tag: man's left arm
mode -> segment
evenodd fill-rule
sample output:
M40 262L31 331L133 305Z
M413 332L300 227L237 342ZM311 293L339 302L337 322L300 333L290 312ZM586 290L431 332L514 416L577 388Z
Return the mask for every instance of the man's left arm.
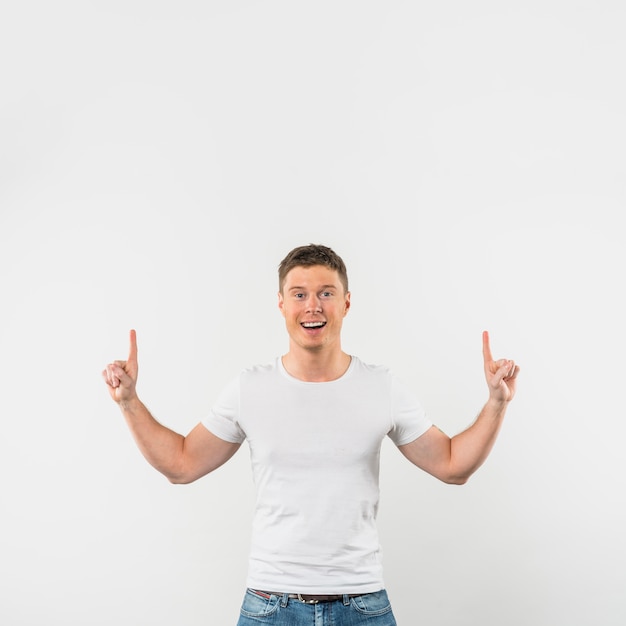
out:
M483 351L485 378L489 389L489 398L475 421L470 427L451 438L434 426L413 442L399 447L400 451L414 464L442 481L452 484L465 484L469 478L483 463L489 454L495 442L504 418L508 404L514 397L516 389L516 379L520 369L512 360L506 359L493 360L491 352L488 333L484 331L483 336Z

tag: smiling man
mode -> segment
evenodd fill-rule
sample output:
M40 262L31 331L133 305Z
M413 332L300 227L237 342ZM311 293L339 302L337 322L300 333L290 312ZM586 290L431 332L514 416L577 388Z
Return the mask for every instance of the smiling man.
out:
M345 372L350 362L350 356L342 352L340 335L343 321L350 307L350 294L348 290L346 269L342 261L318 247L317 255L311 256L311 250L306 247L307 256L303 261L301 248L296 248L279 266L279 308L285 318L287 331L290 339L289 351L282 359L284 367L297 378L314 382L323 382L336 379ZM297 265L303 262L316 262L312 265ZM329 265L318 264L325 260Z
M110 363L102 373L112 398L118 403L145 458L173 483L188 483L208 474L231 458L245 440L249 445L253 475L258 494L252 533L247 586L237 626L360 626L394 626L396 622L385 590L376 522L379 498L379 462L382 440L388 436L414 465L446 483L463 484L481 466L494 444L509 402L513 399L519 367L509 359L492 359L488 333L483 333L484 372L489 392L488 400L472 425L451 439L431 423L416 397L384 366L367 364L342 350L341 329L350 306L347 271L341 258L328 247L313 244L293 249L279 265L278 307L285 319L289 340L289 351L272 362L244 369L224 390L207 416L185 438L157 422L138 398L135 390L138 370L136 336L132 330L129 360Z

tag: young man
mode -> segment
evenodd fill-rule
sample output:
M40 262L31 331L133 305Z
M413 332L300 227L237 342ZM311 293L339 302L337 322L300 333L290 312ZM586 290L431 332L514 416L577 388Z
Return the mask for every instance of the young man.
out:
M135 388L138 369L136 335L131 331L129 360L110 363L103 372L112 399L117 402L144 457L173 483L189 483L213 471L232 457L246 438L250 448L253 474L258 492L249 563L248 584L238 626L321 624L337 626L392 626L396 624L384 587L376 523L379 489L378 484L379 454L383 438L388 435L413 464L446 483L463 484L479 468L492 448L515 389L518 368L512 360L491 358L488 333L483 333L484 370L490 397L471 427L451 439L430 423L416 398L384 367L366 364L341 350L341 327L350 306L347 272L342 259L330 248L314 244L293 249L279 265L278 306L285 320L289 338L289 352L271 363L246 369L224 390L208 416L185 437L159 424L138 398Z

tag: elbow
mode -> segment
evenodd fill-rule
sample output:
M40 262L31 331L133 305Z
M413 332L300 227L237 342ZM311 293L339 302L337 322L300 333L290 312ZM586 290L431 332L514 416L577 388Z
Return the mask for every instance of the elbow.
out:
M175 461L171 461L160 465L155 465L155 468L166 477L169 482L177 485L188 484L195 481L199 477L198 474L193 472L193 468L187 463L185 463L183 458L180 458Z
M211 472L215 468L190 468L181 467L175 470L170 469L169 471L163 473L171 484L182 485L193 483L200 478Z
M464 485L468 482L469 478L469 476L456 476L448 478L444 481L446 484L460 486Z
M167 479L171 484L180 485L189 484L195 481L199 477L185 472L170 473L165 474Z
M186 477L178 475L166 475L166 477L171 484L179 485L180 484L188 484L192 482L192 480L191 480Z
M437 477L446 484L451 485L461 486L466 484L469 480L471 476L471 473L451 473Z
M171 484L188 484L192 482L196 479L183 469L183 467L179 466L174 467L170 465L165 467L154 466L160 473L164 475Z
M439 478L445 483L451 485L456 485L458 486L465 485L473 475L479 466L477 465L458 464L450 463L442 472Z
M439 467L426 470L430 475L447 485L463 485L467 483L472 474L470 471L463 471L459 468L446 466L444 467Z

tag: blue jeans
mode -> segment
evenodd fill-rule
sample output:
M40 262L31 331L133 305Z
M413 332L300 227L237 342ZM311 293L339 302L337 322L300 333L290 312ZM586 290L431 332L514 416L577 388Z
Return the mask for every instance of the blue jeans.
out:
M243 602L237 626L259 626L263 625L284 626L397 626L387 594L384 590L355 597L344 596L343 600L313 604L306 604L296 599L290 599L285 595L271 595L269 599L247 589Z

